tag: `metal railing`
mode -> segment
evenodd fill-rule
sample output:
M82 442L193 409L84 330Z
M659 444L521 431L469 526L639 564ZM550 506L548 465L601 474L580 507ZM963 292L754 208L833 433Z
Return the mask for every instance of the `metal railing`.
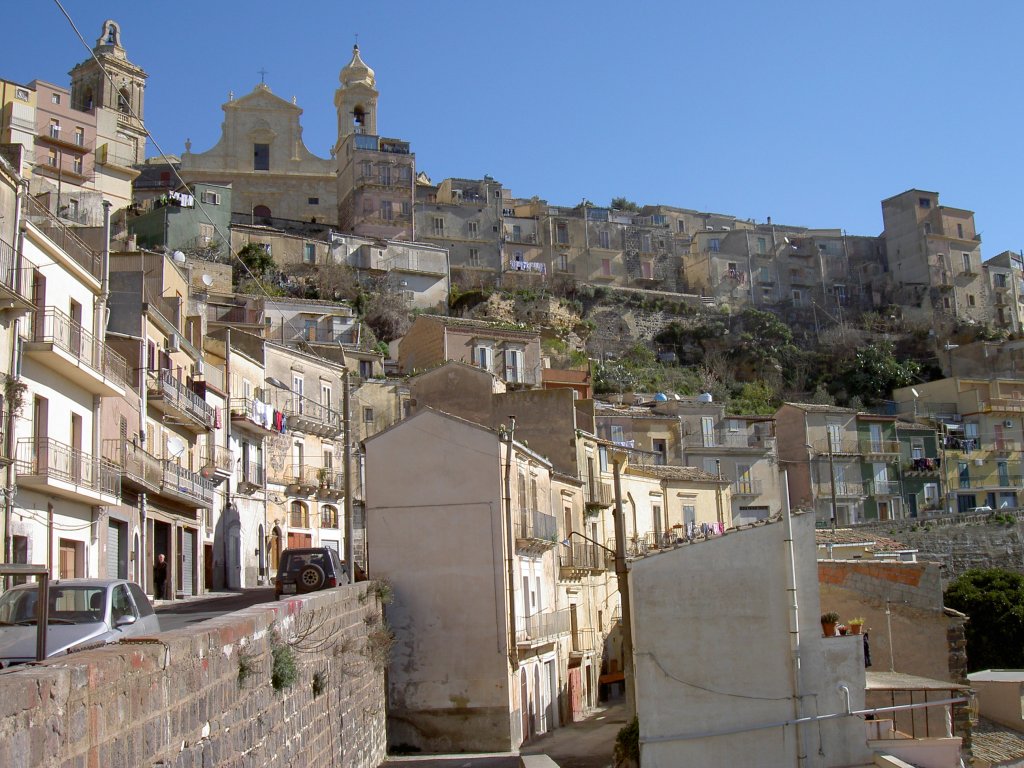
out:
M28 342L48 343L74 357L97 373L124 388L128 387L128 365L126 359L114 351L88 331L83 328L81 324L54 307L49 307L44 310L34 312L30 322L23 324L23 336Z
M29 300L32 283L32 272L35 266L23 258L19 260L17 252L13 246L0 238L0 283L19 296Z
M211 481L203 478L200 474L172 462L168 461L165 465L163 476L163 485L165 489L187 497L203 503L211 503L213 498L213 485Z
M763 481L759 480L738 480L731 483L732 495L752 496L761 495L763 491Z
M899 454L900 450L900 444L898 440L882 439L872 439L868 438L860 440L860 452L867 454Z
M600 647L601 640L600 635L596 629L592 628L577 628L571 635L570 653L580 654L595 651Z
M232 454L230 450L224 446L212 445L214 446L207 445L202 448L201 455L201 460L204 466L211 466L218 470L225 471L230 471L232 464Z
M287 418L289 428L297 431L330 434L339 433L342 429L342 421L340 413L318 402L305 397L293 396L286 401L282 410Z
M287 473L285 476L286 485L300 489L305 489L311 492L319 486L318 477L319 468L306 464L301 465L293 465L287 469Z
M1024 399L1002 398L992 398L979 401L979 409L984 412L1001 412L1024 413Z
M515 522L516 535L517 539L541 540L553 543L557 541L557 522L555 516L535 510L520 509L516 515Z
M516 634L517 642L534 642L563 635L569 634L571 627L570 611L566 609L562 610L543 612L524 617L517 617L516 625Z
M264 484L264 469L263 465L257 462L250 461L250 462L242 462L239 466L237 472L237 481L239 486L248 487L250 491L262 489Z
M101 256L91 249L54 215L30 195L24 195L22 211L24 216L72 259L98 280L101 276Z
M122 438L112 438L103 440L103 457L115 465L122 471L124 476L138 483L154 488L158 488L162 482L163 476L162 462L139 445Z
M16 470L18 475L24 477L42 477L51 478L87 488L95 492L115 497L120 495L120 474L117 466L68 445L49 438L20 438L17 445Z
M835 486L835 493L837 497L856 497L866 495L863 482L836 481ZM832 484L828 481L818 483L818 497L830 497L832 493Z
M561 568L573 569L605 570L607 566L607 560L608 554L602 548L597 545L585 542L572 541L570 547L561 551L559 555L559 563Z
M900 494L900 485L899 481L887 480L883 481L877 480L873 480L868 483L869 494L873 496L894 496Z
M214 409L205 400L178 381L169 369L162 369L154 373L150 373L149 382L149 391L163 398L165 402L169 402L178 410L184 413L208 429L214 426Z
M834 454L861 454L861 445L859 440L845 437L837 440L833 439L830 444L828 438L815 441L812 445L815 451L820 454L827 455L830 451Z

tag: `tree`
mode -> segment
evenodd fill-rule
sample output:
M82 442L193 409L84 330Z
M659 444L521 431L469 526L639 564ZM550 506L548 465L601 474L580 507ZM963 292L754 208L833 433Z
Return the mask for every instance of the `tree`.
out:
M1020 642L1024 634L1024 575L999 568L969 570L950 585L944 595L945 605L968 615L969 619L966 629L968 667L970 671L998 668L1021 669L1024 665L1024 645Z
M842 380L849 398L858 397L863 401L870 404L887 398L893 389L910 385L919 379L921 365L911 360L900 361L895 357L893 345L887 341L859 349L854 358L841 369L839 377Z
M244 268L236 263L234 267L235 281L236 283L249 276L261 282L278 269L268 249L261 244L250 242L241 248L237 255L239 260L244 264Z
M769 415L775 412L779 404L776 394L769 385L764 382L748 382L743 385L738 393L730 399L729 408L730 413L746 414Z
M639 205L623 196L624 197L613 197L610 203L610 208L630 212L638 212L640 209Z

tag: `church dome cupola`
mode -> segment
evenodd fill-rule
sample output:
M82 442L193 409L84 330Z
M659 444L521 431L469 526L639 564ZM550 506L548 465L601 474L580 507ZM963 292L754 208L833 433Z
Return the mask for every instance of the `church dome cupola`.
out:
M341 70L339 79L343 87L350 87L354 85L363 85L367 86L371 89L375 87L375 74L373 70L366 65L361 58L358 45L354 45L352 58L348 64Z

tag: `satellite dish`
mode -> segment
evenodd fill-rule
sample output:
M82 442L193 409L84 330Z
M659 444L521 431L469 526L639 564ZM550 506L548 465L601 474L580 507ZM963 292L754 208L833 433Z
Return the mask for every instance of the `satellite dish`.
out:
M209 287L213 285L214 279L211 275L207 274L203 274L201 279L205 286Z
M186 259L185 254L179 250L174 251L172 256L173 260L177 263L185 263Z
M172 455L176 457L180 455L184 450L186 446L185 441L178 437L170 437L167 441L167 448Z

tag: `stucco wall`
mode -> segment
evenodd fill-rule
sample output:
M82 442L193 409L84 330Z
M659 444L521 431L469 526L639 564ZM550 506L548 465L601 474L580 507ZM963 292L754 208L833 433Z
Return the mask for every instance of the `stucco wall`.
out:
M28 667L0 676L0 754L5 768L43 768L71 766L275 766L337 765L376 768L385 758L383 675L380 662L381 609L372 581L272 605L260 605L208 622L199 630L185 629L161 635L158 640L119 645L62 657L35 668ZM277 693L271 684L273 631L291 639L299 674L294 685ZM314 683L314 672L323 674L323 689Z
M783 522L729 534L632 562L630 576L642 766L722 765L767 767L796 765L797 739L808 737L802 748L808 767L866 764L868 756L862 722L852 717L819 722L808 733L790 727L759 728L795 717L793 694L786 536ZM821 638L816 574L814 566L813 515L807 514L793 517L799 603L803 709L807 715L841 712L846 707L837 685L848 684L854 709L863 705L865 677L860 643L854 638Z

